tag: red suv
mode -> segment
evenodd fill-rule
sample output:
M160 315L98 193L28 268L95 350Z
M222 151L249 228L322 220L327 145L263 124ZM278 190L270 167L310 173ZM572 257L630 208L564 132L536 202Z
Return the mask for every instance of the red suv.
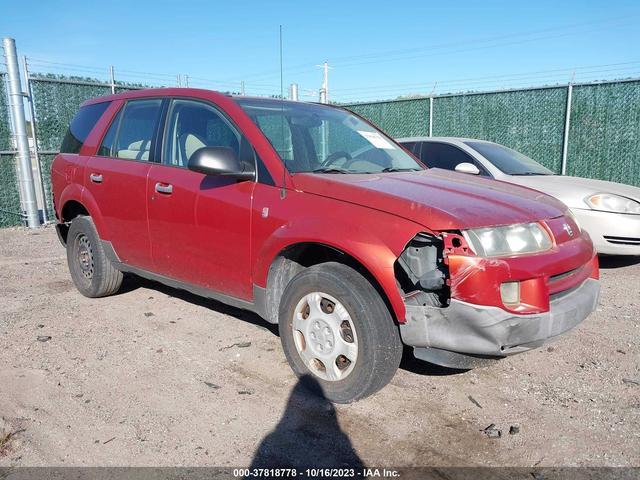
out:
M87 100L75 116L51 169L58 233L67 250L69 268L75 285L84 296L98 297L116 293L126 271L257 313L269 322L278 323L285 354L296 375L314 374L328 399L346 403L370 395L388 383L399 365L404 344L413 347L415 357L450 367L466 368L536 347L582 322L596 307L599 290L597 258L591 242L562 203L539 192L509 184L426 167L385 134L352 112L332 106L261 98L235 97L199 89L154 89Z

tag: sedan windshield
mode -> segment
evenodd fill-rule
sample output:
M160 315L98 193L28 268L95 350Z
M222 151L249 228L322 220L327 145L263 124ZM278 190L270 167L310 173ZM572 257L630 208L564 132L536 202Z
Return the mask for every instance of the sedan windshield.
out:
M553 175L553 172L527 156L514 150L498 144L487 142L472 142L464 142L478 152L505 174L512 175Z
M330 106L278 100L239 98L237 102L268 139L291 173L310 172L332 174L345 174L356 173L361 174L424 170L422 166L391 139L381 132L348 111Z

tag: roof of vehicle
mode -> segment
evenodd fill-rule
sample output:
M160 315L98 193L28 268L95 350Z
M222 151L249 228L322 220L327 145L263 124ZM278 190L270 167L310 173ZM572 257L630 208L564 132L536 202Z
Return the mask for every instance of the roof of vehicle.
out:
M238 99L249 99L259 101L281 101L287 103L317 103L315 102L303 102L288 100L281 100L274 98L235 95L207 89L192 88L174 87L166 87L162 88L153 88L137 90L132 90L110 95L97 97L86 100L81 106L89 105L103 102L136 98L171 96L180 96L210 98L220 97Z
M438 142L436 141L445 142L478 142L493 143L485 140L463 137L450 137L444 136L440 137L418 136L413 137L408 137L394 138L398 142L410 142L427 141Z

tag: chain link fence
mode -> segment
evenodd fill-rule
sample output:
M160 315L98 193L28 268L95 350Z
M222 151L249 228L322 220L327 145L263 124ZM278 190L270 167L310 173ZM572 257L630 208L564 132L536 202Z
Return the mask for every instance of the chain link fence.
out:
M394 137L416 136L461 136L495 141L527 154L557 173L561 173L568 87L559 86L506 91L445 95L423 98L350 104L344 106L365 117ZM640 80L577 85L573 86L566 165L568 174L640 185ZM48 218L53 218L50 178L50 167L70 121L82 102L90 98L110 94L113 88L116 92L145 87L143 85L118 82L112 84L92 78L47 74L30 74L28 79L33 95L37 143L45 195L44 202ZM22 221L16 161L10 126L5 74L0 72L0 226L19 225Z
M418 99L348 104L344 106L365 117L394 137L429 136L429 115L433 136L454 136L475 138L497 142L522 152L559 174L561 170L568 86L493 92L434 96L431 103L433 111L429 113L429 99ZM567 174L571 175L619 182L640 186L640 81L622 81L574 86L568 137Z

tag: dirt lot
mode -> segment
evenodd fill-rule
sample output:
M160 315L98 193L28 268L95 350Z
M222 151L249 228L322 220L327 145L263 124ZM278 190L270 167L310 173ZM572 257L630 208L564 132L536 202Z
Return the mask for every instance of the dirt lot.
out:
M640 265L626 259L606 262L602 271L603 289L600 308L584 324L548 347L505 360L491 367L465 372L447 371L406 359L390 385L377 395L353 405L333 407L325 401L314 399L301 390L285 361L276 330L257 316L135 277L127 277L120 295L91 301L76 292L68 274L64 252L51 227L32 234L23 229L0 229L0 466L39 465L198 465L243 466L268 463L281 465L292 462L331 464L353 462L376 466L444 465L581 466L639 466L640 460ZM489 438L482 430L492 423L503 432L500 438Z

